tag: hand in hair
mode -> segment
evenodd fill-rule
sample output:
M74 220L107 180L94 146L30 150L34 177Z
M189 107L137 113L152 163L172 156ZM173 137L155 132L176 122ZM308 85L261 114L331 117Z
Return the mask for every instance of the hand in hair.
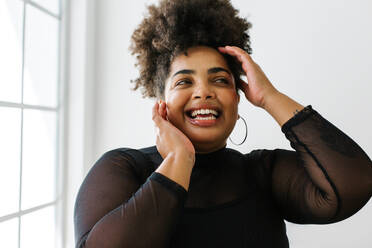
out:
M248 82L241 80L237 82L238 86L244 93L247 99L255 106L263 108L265 103L265 99L266 99L273 94L279 93L278 92L266 76L258 64L256 64L248 53L242 49L238 47L234 46L227 46L223 47L218 47L219 51L223 53L228 54L236 58L241 64L242 68L246 75Z

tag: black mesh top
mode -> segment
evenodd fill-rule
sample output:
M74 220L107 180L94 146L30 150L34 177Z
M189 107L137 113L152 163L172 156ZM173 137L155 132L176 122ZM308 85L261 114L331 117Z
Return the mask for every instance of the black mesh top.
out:
M162 161L162 159L155 146L137 150L122 148L106 152L92 168L82 184L76 200L74 215L76 247L237 247L272 247L282 248L289 247L284 220L296 223L314 223L321 224L337 222L351 216L367 203L372 194L372 162L363 150L349 137L325 119L309 105L293 117L282 126L282 131L295 151L281 149L269 150L263 149L244 154L229 148L224 148L209 154L196 154L196 161L192 172L188 191L174 181L155 171Z

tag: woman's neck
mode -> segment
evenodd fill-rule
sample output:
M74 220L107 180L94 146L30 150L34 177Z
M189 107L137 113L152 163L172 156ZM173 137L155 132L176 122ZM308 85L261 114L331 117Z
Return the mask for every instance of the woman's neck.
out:
M219 150L223 148L227 145L225 141L224 143L212 146L211 144L199 145L194 144L195 150L197 155L198 154L205 154L214 152Z

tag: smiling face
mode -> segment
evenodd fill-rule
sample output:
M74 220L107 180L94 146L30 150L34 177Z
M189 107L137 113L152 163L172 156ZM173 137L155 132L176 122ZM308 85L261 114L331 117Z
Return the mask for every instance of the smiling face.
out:
M187 49L187 56L183 54L176 57L171 64L169 76L166 81L164 97L167 107L167 115L170 122L180 130L191 140L197 152L202 153L215 151L226 145L226 140L232 131L238 117L238 108L239 96L237 93L233 76L223 56L216 50L212 48L203 46L200 46Z

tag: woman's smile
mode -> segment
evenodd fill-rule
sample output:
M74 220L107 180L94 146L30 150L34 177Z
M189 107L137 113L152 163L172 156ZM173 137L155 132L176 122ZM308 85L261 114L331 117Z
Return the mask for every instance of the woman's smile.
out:
M186 115L186 119L193 125L200 127L210 127L217 124L220 118L221 114L221 110L218 110L220 109L211 105L205 104L203 105L198 106L200 107L195 107L188 110L187 109L185 113Z

